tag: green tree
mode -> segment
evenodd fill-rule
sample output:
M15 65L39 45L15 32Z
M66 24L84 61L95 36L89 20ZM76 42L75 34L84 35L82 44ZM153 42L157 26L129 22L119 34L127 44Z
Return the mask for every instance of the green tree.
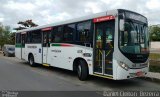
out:
M15 32L13 32L11 33L10 34L9 44L15 45Z
M2 50L3 45L6 44L10 44L11 42L10 38L11 40L10 36L11 36L10 26L3 26L1 23L0 28L0 46ZM12 39L12 41L13 41L13 40Z
M16 28L13 29L15 30L20 30L29 28L39 26L36 24L31 20L27 20L25 21L19 21L17 24L21 25L20 26Z
M156 26L150 26L149 28L150 36L150 40L153 41L160 41L160 28L157 24Z

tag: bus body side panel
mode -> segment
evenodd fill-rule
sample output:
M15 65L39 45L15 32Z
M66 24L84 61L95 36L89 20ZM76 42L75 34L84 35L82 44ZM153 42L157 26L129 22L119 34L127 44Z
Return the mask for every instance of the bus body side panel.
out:
M25 47L23 47L22 50L22 59L25 59Z
M33 54L34 58L34 62L36 63L40 63L41 65L42 61L42 45L40 44L26 44L25 51L25 60L29 61L28 60L28 57L30 53Z
M49 64L48 61L48 60L50 57L50 51L48 47L43 47L42 51L43 49L43 60L42 58L43 64Z
M15 56L20 59L21 59L21 48L19 47L15 47Z
M91 53L89 54L93 55L92 52L93 49L91 48L80 46L69 44L70 45L64 46L63 45L61 46L52 45L49 50L48 59L49 64L52 66L65 69L69 70L73 70L73 63L76 58L83 58L87 62L89 70L89 74L93 74L93 67L92 60L92 56L90 57L84 57L83 54L86 53ZM86 49L87 48L89 49Z
M27 44L25 44L24 56L24 60L28 61L28 55L29 55L28 51Z

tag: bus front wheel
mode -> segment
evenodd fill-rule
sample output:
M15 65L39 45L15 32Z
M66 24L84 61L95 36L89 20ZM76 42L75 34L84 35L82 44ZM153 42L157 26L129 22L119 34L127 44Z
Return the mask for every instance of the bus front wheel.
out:
M78 63L77 70L77 74L79 79L83 81L87 79L88 77L88 67L86 66L88 66L86 62L82 60L81 59Z
M33 66L37 66L35 64L33 55L29 55L29 62L30 66L35 67Z

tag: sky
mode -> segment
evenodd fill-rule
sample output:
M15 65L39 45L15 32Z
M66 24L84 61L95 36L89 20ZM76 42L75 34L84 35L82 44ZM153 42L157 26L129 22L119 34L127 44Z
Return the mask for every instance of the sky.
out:
M147 17L150 25L160 24L160 0L0 0L0 21L2 24L11 26L12 28L17 27L18 27L17 22L22 21L24 21L28 19L32 19L35 23L39 25L43 25L57 22L84 16L89 15L95 13L103 12L108 10L117 9L126 9L140 13Z

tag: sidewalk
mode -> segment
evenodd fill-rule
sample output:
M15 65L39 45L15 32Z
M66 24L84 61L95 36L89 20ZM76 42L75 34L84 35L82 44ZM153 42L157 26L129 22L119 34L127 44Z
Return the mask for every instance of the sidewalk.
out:
M147 77L152 79L152 80L156 79L154 80L159 80L160 82L160 73L150 72L148 72L146 76Z

